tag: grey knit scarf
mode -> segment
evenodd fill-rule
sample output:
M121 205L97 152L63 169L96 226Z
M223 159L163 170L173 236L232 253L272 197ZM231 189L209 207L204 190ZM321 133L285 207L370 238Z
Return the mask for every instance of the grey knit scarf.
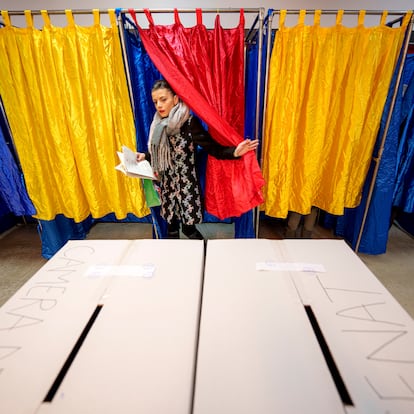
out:
M171 148L169 142L168 137L177 134L180 130L181 126L186 122L190 115L189 108L181 101L171 109L169 116L165 118L161 118L157 111L155 114L150 128L149 139L149 145L148 145L151 156L151 163L154 171L161 173L172 166Z

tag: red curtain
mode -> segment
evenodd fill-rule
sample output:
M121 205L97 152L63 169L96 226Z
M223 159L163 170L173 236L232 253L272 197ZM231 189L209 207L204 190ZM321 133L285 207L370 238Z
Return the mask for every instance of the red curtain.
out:
M149 21L149 29L142 29L137 24L144 47L155 65L183 101L206 123L213 138L222 145L236 145L243 140L244 120L244 15L241 9L239 26L233 29L222 29L220 22L220 15L216 16L214 29L208 31L202 23L201 9L197 9L197 23L194 27L186 28L180 22L177 10L175 10L175 23L167 26L155 25L148 10L146 14ZM237 217L264 202L260 191L264 181L254 151L237 160L218 160L212 157L208 157L206 177L205 206L208 212L221 219L232 217ZM136 22L133 10L131 14Z

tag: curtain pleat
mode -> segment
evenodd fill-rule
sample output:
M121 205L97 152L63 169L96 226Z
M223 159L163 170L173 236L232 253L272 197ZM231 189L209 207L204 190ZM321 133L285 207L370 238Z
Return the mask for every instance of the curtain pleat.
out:
M114 15L110 10L111 28L100 25L95 12L95 24L90 27L81 27L75 24L72 14L67 11L68 25L62 28L51 25L47 12L42 12L45 24L42 30L35 29L28 18L28 28L16 28L8 24L0 30L0 53L3 57L0 69L0 90L27 185L28 192L37 212L36 217L45 220L52 220L58 213L79 223L91 215L98 218L112 212L121 219L132 213L140 217L148 214L140 181L125 177L114 168L118 162L116 153L123 144L135 149L135 132L117 27Z
M313 205L333 214L342 215L345 208L357 207L361 200L362 188L369 168L371 157L392 75L410 15L406 16L400 28L389 28L382 23L374 27L364 27L363 22L364 15L361 11L357 28L349 28L342 25L339 17L336 25L332 27L321 27L317 19L312 27L304 24L305 11L301 11L297 26L287 28L284 24L285 12L280 14L280 27L276 35L270 65L264 143L265 158L263 165L263 172L266 182L264 211L270 216L284 218L290 210L307 215Z

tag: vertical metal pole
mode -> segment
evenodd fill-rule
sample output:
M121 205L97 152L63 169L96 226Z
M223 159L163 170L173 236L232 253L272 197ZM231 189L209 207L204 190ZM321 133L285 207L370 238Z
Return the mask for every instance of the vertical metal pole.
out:
M258 45L258 54L257 71L258 73L257 78L256 101L256 107L255 130L255 138L258 139L261 126L260 123L261 98L262 82L262 74L261 76L262 68L262 62L263 40L263 32L264 12L264 8L260 8L259 13L259 22ZM259 234L260 205L255 208L255 217L254 221L255 233L255 237L258 238ZM262 132L262 138L263 136L263 130Z
M263 164L264 150L264 137L266 117L267 100L268 86L269 71L271 54L271 44L272 30L273 18L274 12L269 17L267 27L267 41L266 54L267 52L266 59L265 79L264 92L264 106L263 111L262 130L263 132L262 143L261 160L260 158L261 165Z
M374 190L381 160L384 149L386 138L389 128L398 91L399 86L402 76L403 69L407 53L411 33L413 25L413 21L414 15L410 18L410 22L407 26L405 39L403 49L403 53L399 68L391 102L384 129L381 139L377 157L373 158L375 165L373 176L371 180L365 208L355 248L355 252L358 253L364 229Z

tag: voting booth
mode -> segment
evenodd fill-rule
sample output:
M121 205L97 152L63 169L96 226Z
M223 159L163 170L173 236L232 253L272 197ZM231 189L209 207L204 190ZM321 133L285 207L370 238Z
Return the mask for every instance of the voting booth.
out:
M255 413L314 414L414 413L414 322L352 250L342 240L294 240L234 239L226 240L102 240L70 241L0 308L0 412L10 414L90 413L249 414Z

